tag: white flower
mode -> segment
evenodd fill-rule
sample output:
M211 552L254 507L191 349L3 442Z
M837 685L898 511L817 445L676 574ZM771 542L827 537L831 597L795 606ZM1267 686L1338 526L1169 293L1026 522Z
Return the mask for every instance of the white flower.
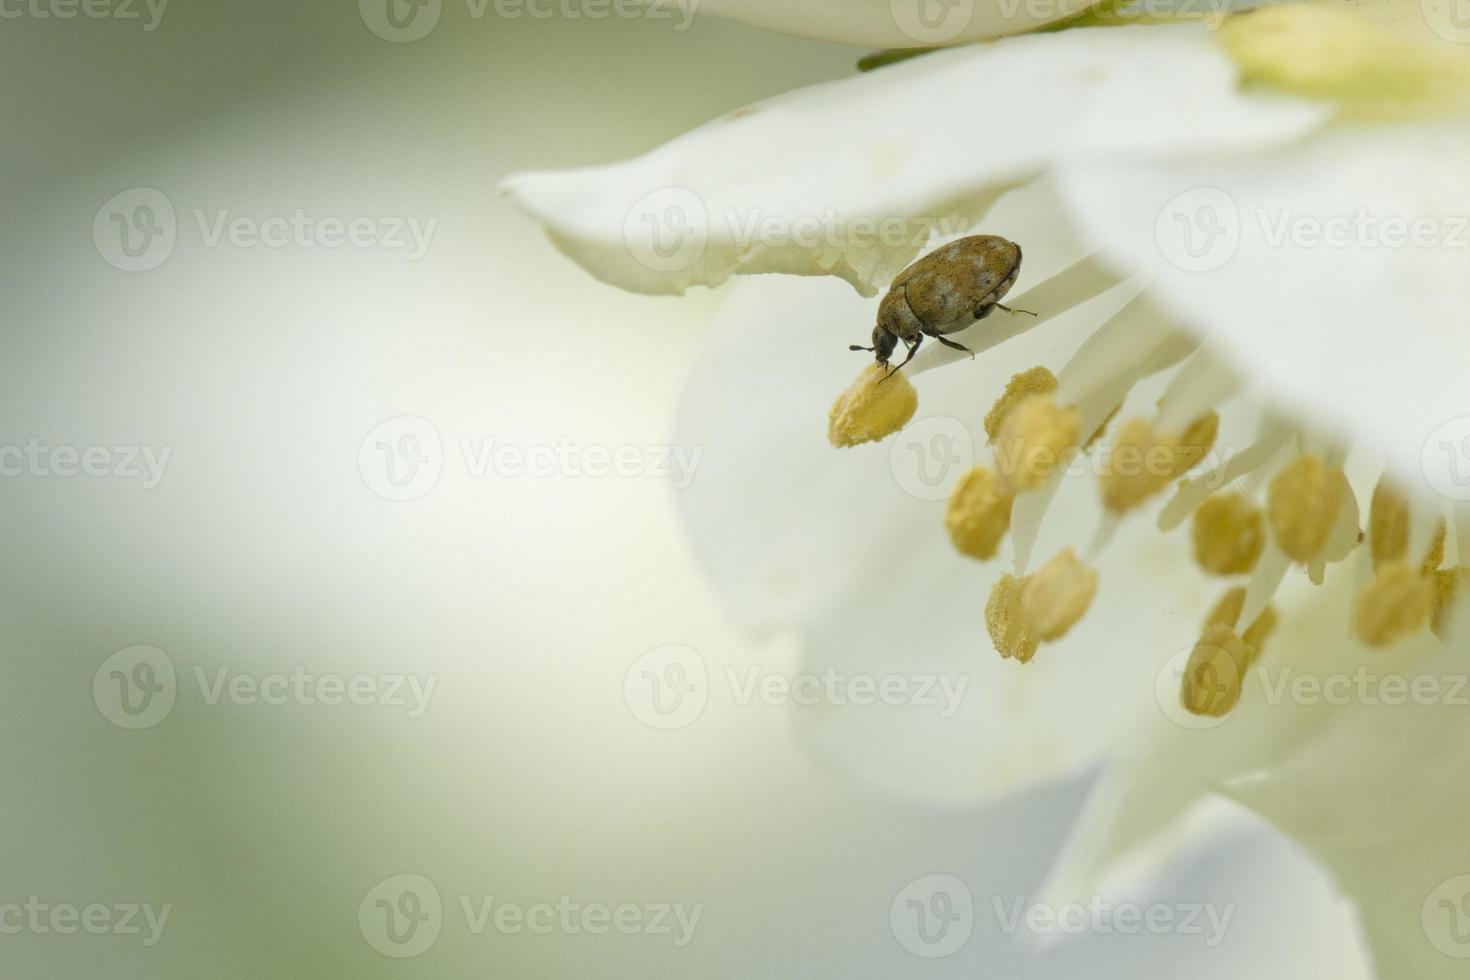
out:
M856 287L767 277L734 290L693 370L678 437L708 449L702 479L681 498L701 560L749 627L797 632L812 670L971 678L971 694L947 717L906 705L865 713L812 711L803 734L833 764L885 788L941 800L979 798L1111 760L1114 765L1054 882L1065 893L1160 856L1153 843L1210 793L1236 798L1309 847L1357 902L1383 976L1454 976L1470 876L1463 819L1470 790L1457 771L1470 756L1470 724L1453 705L1469 604L1449 605L1470 552L1470 527L1457 500L1470 498L1470 396L1459 378L1470 352L1470 119L1454 103L1466 79L1464 54L1321 8L1276 8L1226 22L1222 43L1188 26L1076 30L948 51L760 104L623 165L513 178L506 189L589 271L630 290L673 293L760 271L833 276ZM1021 281L1008 304L1041 316L995 316L952 336L983 355L928 347L905 372L919 381L919 415L888 445L826 449L820 412L854 372L841 347L867 339L875 293L922 250L976 225L1024 245ZM983 600L997 576L954 552L942 530L946 487L973 462L989 465L980 421L1011 375L1041 363L1057 376L1035 429L1011 420L997 440L994 484L1007 507L1015 583L1010 620L1059 639L1042 647L1000 644L1025 666L989 654ZM1008 448L1085 442L1121 405L1124 419L1067 468L1097 471L1106 507L1087 471L1018 477L1003 461ZM1187 544L1163 539L1137 511L1167 498L1157 522L1170 531L1228 483L1192 527L1197 557L1218 575L1250 574L1236 596L1177 562ZM1122 474L1123 449L1164 453L1164 471ZM1090 573L1071 559L1032 569L1071 546L1102 573L1093 609ZM1428 694L1394 700L1385 689L1422 679ZM1442 562L1435 524L1445 516L1455 532ZM1430 3L1424 21L1443 36L1454 26ZM1383 459L1389 474L1358 546ZM928 465L953 464L937 493ZM1191 466L1194 482L1162 492ZM1316 695L1291 683L1316 676Z

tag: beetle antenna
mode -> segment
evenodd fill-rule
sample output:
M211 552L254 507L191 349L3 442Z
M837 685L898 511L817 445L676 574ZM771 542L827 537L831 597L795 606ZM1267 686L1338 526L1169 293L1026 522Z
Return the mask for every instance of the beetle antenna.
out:
M875 352L875 347L864 347L856 344L848 346L850 351L854 351Z
M997 303L996 306L1006 312L1013 314L1020 313L1030 315L1034 317L1038 317L1038 314L1032 311L1021 309L1013 309L1002 304Z

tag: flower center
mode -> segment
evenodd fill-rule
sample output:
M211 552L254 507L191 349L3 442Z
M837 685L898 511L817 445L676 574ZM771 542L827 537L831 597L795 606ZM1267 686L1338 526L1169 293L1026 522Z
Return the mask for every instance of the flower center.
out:
M1023 664L1078 626L1102 586L1095 564L1120 524L1173 491L1158 509L1157 527L1168 533L1192 518L1192 555L1205 576L1239 579L1206 617L1179 694L1185 707L1199 714L1222 715L1238 703L1251 666L1260 658L1277 619L1270 603L1293 565L1321 585L1328 566L1359 554L1360 581L1351 616L1353 633L1369 647L1384 647L1429 628L1441 634L1451 604L1470 577L1470 569L1443 568L1447 524L1383 477L1374 491L1365 534L1357 496L1344 470L1347 450L1268 411L1253 442L1234 452L1216 451L1221 408L1242 386L1242 378L1204 345L1171 326L1142 293L1091 335L1058 371L1040 365L1012 377L986 412L977 404L974 417L990 438L994 466L976 466L960 478L949 498L942 520L955 550L969 558L988 562L1010 538L1015 569L996 582L983 611L995 650ZM833 407L829 435L839 447L881 439L906 425L917 409L917 393L902 370L885 381L886 369L870 364ZM1065 548L1032 573L1026 572L1041 526L1062 481L1081 471L1095 473L1101 507L1098 529L1083 557ZM1029 330L1108 287L1089 260L1057 275L1017 300L1042 315L1006 332L1007 337ZM1174 372L1152 413L1113 421L1139 382L1167 371ZM997 342L988 323L955 336L979 350ZM956 362L945 349L907 369L915 375ZM1462 551L1470 550L1469 526L1455 537Z
M1464 52L1424 31L1410 32L1404 25L1423 25L1431 7L1430 0L1410 4L1387 0L1350 9L1344 4L1323 2L1268 5L1226 17L1219 27L1219 40L1247 84L1335 101L1347 116L1383 116L1443 107L1463 100L1470 67Z

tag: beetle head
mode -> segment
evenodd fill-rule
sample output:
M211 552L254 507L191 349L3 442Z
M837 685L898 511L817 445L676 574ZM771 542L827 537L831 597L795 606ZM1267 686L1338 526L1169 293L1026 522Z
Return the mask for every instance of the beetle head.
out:
M896 346L898 338L880 323L874 327L871 337L872 347L865 347L858 345L850 345L849 349L855 351L866 351L875 353L877 362L881 364L887 364Z

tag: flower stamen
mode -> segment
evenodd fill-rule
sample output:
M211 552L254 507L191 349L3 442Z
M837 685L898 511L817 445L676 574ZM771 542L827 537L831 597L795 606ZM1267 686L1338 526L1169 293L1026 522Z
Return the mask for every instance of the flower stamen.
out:
M915 414L917 407L917 392L902 371L894 371L883 365L871 363L835 401L829 413L828 438L834 447L845 448L880 440L900 430Z
M1351 491L1340 469L1326 466L1315 454L1305 454L1297 457L1274 477L1268 486L1268 518L1276 544L1292 560L1305 564L1323 552L1337 520L1345 495L1350 496Z
M1225 576L1249 572L1259 558L1265 543L1263 520L1260 510L1241 493L1229 492L1210 497L1196 511L1193 529L1194 556L1200 567L1210 574Z
M946 510L945 525L955 549L962 554L982 560L993 558L1010 525L1013 498L1005 489L996 475L984 467L974 467L960 479L950 497Z
M996 441L996 458L1003 481L1015 492L1034 489L1043 483L1077 444L1079 431L1078 410L1072 406L1060 407L1049 394L1026 396L1006 414Z
M1378 570L1372 583L1359 594L1354 610L1354 630L1364 642L1373 647L1387 646L1421 629L1430 621L1435 601L1435 583L1406 561L1393 561L1385 564Z
M1021 597L1030 577L1017 577L1008 573L1003 575L993 588L986 605L985 614L988 631L995 649L1005 658L1028 664L1040 646L1040 639L1026 626L1021 608Z
M1033 395L1048 395L1056 390L1058 383L1056 377L1045 366L1038 366L1012 376L1002 394L985 417L983 425L988 438L993 444L999 436L1006 417L1026 398Z
M1086 612L1095 594L1098 582L1098 573L1081 562L1071 549L1065 549L1029 578L1021 593L1021 611L1025 625L1043 641L1054 641L1064 636Z

